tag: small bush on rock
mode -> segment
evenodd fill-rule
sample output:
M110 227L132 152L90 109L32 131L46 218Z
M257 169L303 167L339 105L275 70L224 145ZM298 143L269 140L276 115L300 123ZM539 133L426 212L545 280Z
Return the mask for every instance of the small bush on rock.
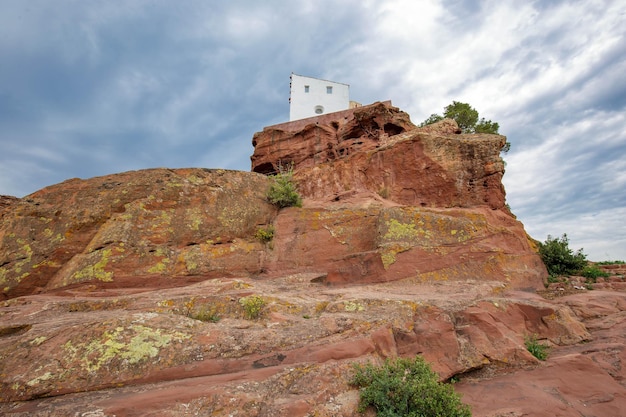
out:
M296 187L293 181L293 171L291 168L287 170L281 169L279 173L273 176L273 180L266 195L269 202L280 208L295 206L300 208L302 205L302 200L296 189Z
M586 255L582 252L582 248L575 253L569 248L569 242L566 234L563 234L561 238L553 238L549 235L544 243L539 242L539 253L550 275L556 276L561 275L571 275L576 273L582 269L587 265Z
M610 275L606 272L594 265L584 267L581 273L583 277L587 278L587 280L595 283L598 277L609 277Z
M251 320L255 319L259 317L263 308L265 305L265 300L261 296L255 295L240 298L239 302L242 306L244 310L244 314L246 318Z
M350 384L360 387L360 395L359 412L364 412L370 405L376 410L377 416L391 417L396 416L423 417L467 417L472 415L469 406L461 402L460 397L449 384L439 383L437 374L432 371L429 365L422 357L418 356L412 359L408 358L387 359L382 366L376 366L370 363L364 365L354 364L355 373Z
M269 224L269 226L263 228L263 227L258 228L255 234L255 238L264 243L270 242L273 239L275 230L273 226Z
M546 360L548 355L549 350L549 346L539 343L536 335L532 335L534 336L529 336L525 338L525 345L528 351L536 358L542 361Z

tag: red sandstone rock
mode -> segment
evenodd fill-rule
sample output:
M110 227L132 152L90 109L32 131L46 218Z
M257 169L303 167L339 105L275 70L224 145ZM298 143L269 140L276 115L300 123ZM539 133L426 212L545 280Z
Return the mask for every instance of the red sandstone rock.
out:
M621 292L587 291L550 301L533 294L547 274L522 226L505 209L500 152L504 137L459 135L452 120L419 129L400 110L381 103L341 114L343 119L315 125L308 121L267 129L255 136L254 169L265 174L293 161L305 207L277 210L264 200L269 179L256 173L194 169L138 171L85 180L72 180L8 202L9 209L0 210L0 280L6 300L0 303L0 412L4 415L179 416L183 415L310 416L357 416L358 391L349 385L353 362L422 354L442 378L461 377L460 386L476 415L555 415L586 411L591 415L609 415L623 408L626 298ZM531 334L553 347L554 356L542 365L526 351L524 337ZM256 320L244 314L245 298L256 294L265 301ZM262 243L253 236L258 227L272 224L275 230L272 242ZM507 372L526 380L526 391L510 383ZM618 290L622 281L599 284ZM548 406L540 410L536 401L545 399Z
M56 295L37 295L6 301L1 309L0 360L0 411L5 415L45 414L55 416L101 411L104 415L183 415L187 413L244 413L248 415L270 415L282 413L356 416L356 390L348 385L352 362L398 355L423 354L443 379L464 374L458 387L479 417L503 412L559 414L586 407L592 415L609 415L623 405L626 389L618 383L623 380L626 294L587 292L549 302L529 293L513 293L497 296L498 283L467 283L413 284L409 281L332 289L306 280L305 276L290 276L267 281L215 279L184 287L136 292L126 289L89 292L77 290ZM524 336L531 334L554 346L547 364L538 363L524 348ZM239 298L253 293L262 295L267 304L258 320L245 320ZM204 308L211 308L221 319L216 322L204 322L190 318ZM583 313L583 321L573 314L586 304L597 313ZM599 308L603 299L616 309ZM569 404L557 401L565 397Z
M356 152L363 152L378 147L385 138L415 128L408 115L387 103L378 103L354 109L268 127L261 132L255 134L252 142L255 150L252 156L252 171L268 174L278 172L280 167L288 167L292 164L298 169L315 166L317 164L335 160Z
M568 416L572 415L597 416L621 416L626 408L626 373L624 365L626 358L626 327L625 312L626 295L622 292L587 291L560 298L559 304L569 306L593 336L584 343L552 347L547 361L539 366L502 375L490 376L489 372L475 375L462 380L456 387L464 396L464 400L471 404L475 416Z
M280 166L294 166L300 192L307 198L330 201L348 192L366 192L403 205L431 207L472 207L485 205L495 209L504 209L505 195L501 182L505 167L499 153L507 138L497 135L457 135L458 127L452 119L419 129L411 124L406 114L389 105L378 103L373 105L354 109L351 117L330 121L327 114L324 123L306 125L298 130L281 129L282 125L267 128L254 136L255 151L252 157L252 171L266 173L276 172Z
M11 206L19 201L19 199L15 197L11 196L0 195L0 218L9 210L10 206Z
M265 176L250 173L220 170L186 169L153 169L82 180L75 179L45 188L12 204L11 209L0 218L0 283L3 297L13 297L85 282L119 285L129 281L137 281L136 286L148 283L177 285L174 277L181 277L179 284L196 276L228 276L257 273L263 247L254 236L257 227L269 224L276 211L264 198L268 182Z
M389 281L410 278L420 281L440 280L491 279L501 280L510 288L539 289L546 274L543 264L532 248L523 230L523 225L505 213L486 208L462 209L437 209L410 207L382 207L378 205L362 208L341 205L333 209L310 208L281 210L274 224L276 230L272 250L267 253L263 268L269 276L290 272L316 272L325 275L322 282L339 284Z
M520 223L506 213L483 206L452 209L390 205L378 200L366 199L364 204L350 203L356 197L333 203L304 202L307 207L283 209L277 216L276 209L264 200L269 179L259 174L227 171L158 169L120 174L86 180L72 180L46 188L12 204L12 209L0 219L0 280L5 298L93 282L103 286L130 287L139 285L174 286L211 277L244 276L270 277L288 273L310 272L324 275L323 282L335 284L380 282L411 278L422 280L500 279L510 288L539 288L547 273ZM258 227L271 224L276 228L272 245L263 245L254 235Z

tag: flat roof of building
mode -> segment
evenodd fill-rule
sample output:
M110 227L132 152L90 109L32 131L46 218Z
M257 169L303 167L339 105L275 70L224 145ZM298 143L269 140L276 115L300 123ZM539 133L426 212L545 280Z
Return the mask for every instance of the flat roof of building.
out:
M338 84L342 84L348 86L349 86L349 84L335 81L327 80L325 79L308 76L301 75L293 72L290 74L295 75L300 77L307 78L322 81Z

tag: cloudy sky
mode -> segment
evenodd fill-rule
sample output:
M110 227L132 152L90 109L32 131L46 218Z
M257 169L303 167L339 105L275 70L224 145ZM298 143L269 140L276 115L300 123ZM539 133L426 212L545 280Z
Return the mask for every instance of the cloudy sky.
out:
M301 0L0 0L0 193L21 197L69 178L83 178L151 167L202 167L250 170L251 135L265 126L287 121L290 72L351 84L351 98L365 104L389 98L418 123L455 100L470 103L482 116L497 122L512 144L504 179L508 203L531 235L539 240L568 233L572 249L583 248L591 260L626 259L626 1L430 0Z

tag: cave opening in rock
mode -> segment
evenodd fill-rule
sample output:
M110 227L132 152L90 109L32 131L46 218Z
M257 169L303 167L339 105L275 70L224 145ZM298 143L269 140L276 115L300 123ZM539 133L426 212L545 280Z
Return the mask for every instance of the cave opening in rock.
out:
M405 130L404 128L393 123L386 123L383 128L385 133L390 136L393 136L404 132Z

